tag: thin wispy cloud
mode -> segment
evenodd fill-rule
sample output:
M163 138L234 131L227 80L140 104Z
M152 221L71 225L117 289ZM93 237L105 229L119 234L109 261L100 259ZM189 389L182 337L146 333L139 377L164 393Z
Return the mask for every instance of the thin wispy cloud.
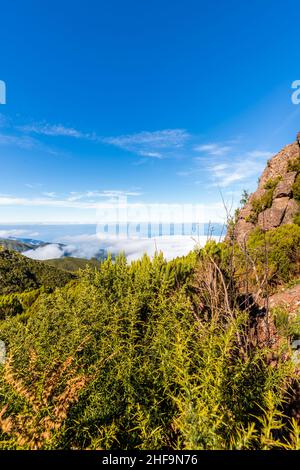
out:
M43 192L42 194L45 196L49 198L56 198L57 196L55 192Z
M254 150L238 156L234 159L230 159L230 161L220 163L216 163L210 166L208 170L209 170L214 185L221 187L228 187L232 184L251 179L262 172L266 164L266 159L271 157L273 153L259 150Z
M9 120L4 114L0 113L0 128L5 128L9 127Z
M262 172L266 164L267 159L272 158L272 152L262 149L257 149L245 151L241 146L240 140L229 140L225 142L212 142L196 146L193 150L202 155L194 157L194 166L182 170L175 173L179 176L193 178L195 179L194 183L198 185L205 181L210 186L216 186L221 188L234 187L243 182L253 183L254 179Z
M165 130L150 132L144 131L139 133L133 134L114 137L109 137L104 140L108 143L125 148L131 147L137 145L150 145L158 148L162 148L172 146L181 147L186 140L188 139L189 135L186 130L180 129L169 129Z
M41 183L25 183L25 186L30 189L32 189L39 188L43 186Z
M107 198L112 199L110 198L125 197L134 197L139 196L143 193L136 191L132 191L112 190L105 190L101 191L94 191L78 192L72 191L66 200L71 201L90 200L94 200L98 198L103 199L103 198Z
M222 156L227 154L232 150L232 146L222 144L218 143L208 143L210 144L205 144L197 146L194 149L195 151L203 153L214 156Z
M0 230L0 238L31 238L36 237L40 234L39 233L35 231L31 231L26 229L8 229L4 230Z
M168 152L180 149L184 146L190 137L190 135L185 129L166 129L152 132L144 131L139 133L110 137L102 138L103 142L137 154L141 156L155 158L162 158Z
M52 155L57 156L62 153L55 148L50 147L52 146L47 145L38 139L29 135L24 134L18 135L10 133L5 132L5 133L0 132L0 147L16 149L20 149L26 151L30 150L34 150Z
M27 124L15 126L15 129L22 134L25 139L31 135L35 135L53 137L63 137L86 140L94 143L110 145L126 151L134 153L142 157L160 159L170 155L171 152L183 148L191 136L185 129L166 129L154 131L144 131L131 134L127 134L114 136L104 136L98 135L94 132L86 132L79 130L74 127L68 126L61 124L53 124L45 122L35 122Z
M40 197L22 197L11 195L0 194L0 206L12 206L43 207L72 208L83 209L97 209L102 202L108 203L115 202L116 198L123 197L135 197L141 195L141 193L137 191L107 190L101 191L71 192L69 194L62 196L57 195L55 192L43 192Z
M89 138L91 134L86 134L76 129L71 127L67 127L60 124L56 125L52 125L47 123L32 123L34 124L29 124L17 127L17 129L25 133L31 133L35 134L48 136L59 137L64 136L62 137L83 138Z
M87 133L73 127L69 127L61 124L53 124L41 122L39 123L32 123L17 127L18 130L27 134L35 134L56 137L66 137L90 140L94 142L107 144L129 151L136 153L141 156L153 158L163 158L161 150L178 148L182 148L190 136L186 130L182 129L167 129L150 132L151 131L144 131L137 133L108 137L96 135L95 133Z
M271 158L273 154L272 152L259 150L255 150L247 153L250 158Z
M139 154L141 156L153 158L162 158L163 155L159 152L140 151Z
M30 150L41 146L40 142L39 142L35 139L29 136L18 136L0 133L0 146L4 146L11 147L11 146L19 148L26 150Z
M50 207L78 208L87 209L94 209L97 207L95 203L87 202L71 201L67 199L57 199L42 197L29 198L23 197L12 196L0 196L0 206L18 206L37 207L35 206Z
M42 148L43 144L35 136L64 137L79 140L91 141L95 144L113 146L123 151L130 152L140 157L136 164L149 163L149 159L178 158L185 157L189 162L187 168L181 168L174 172L178 176L194 179L195 184L208 184L224 188L230 187L234 188L240 182L253 180L263 169L267 160L273 154L263 149L257 149L246 151L241 150L239 140L229 140L197 144L198 137L181 128L146 131L107 137L85 132L74 127L61 124L52 124L45 122L37 122L26 124L22 126L13 126L10 120L10 130L18 131L20 135L13 135L0 133L0 146L14 146L25 149ZM140 196L141 192L137 191L106 190L108 191L101 191L71 192L63 198L51 191L44 191L41 196L30 199L5 196L1 196L0 205L43 205L57 207L95 208L100 199L111 199L122 196Z

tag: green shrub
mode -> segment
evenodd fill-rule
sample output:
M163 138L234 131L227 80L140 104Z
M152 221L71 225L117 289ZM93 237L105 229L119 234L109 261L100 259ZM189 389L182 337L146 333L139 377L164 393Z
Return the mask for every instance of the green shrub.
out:
M299 339L300 335L300 314L294 315L291 316L285 308L281 307L277 307L273 310L273 314L275 325L279 334L284 337L291 341L297 339Z
M247 245L250 255L256 261L258 269L263 272L265 269L266 262L268 262L268 268L270 280L274 282L283 281L287 281L297 274L299 270L300 248L300 226L293 224L289 224L264 232L260 229L256 229L250 234Z
M300 159L299 157L288 161L287 171L289 172L293 172L296 171L297 173L300 172Z
M300 226L300 212L294 216L293 223L299 226Z
M292 187L293 197L298 201L300 201L300 173L299 173L296 178L294 183Z
M4 319L10 316L18 315L29 310L32 305L33 305L40 295L42 293L48 291L43 286L42 288L34 290L27 292L20 293L20 294L16 293L5 295L0 296L0 319Z
M243 206L248 202L249 198L250 195L248 191L244 189L241 196L240 202L241 206Z
M269 189L259 198L255 198L252 202L253 211L256 216L260 213L264 211L266 209L271 207L272 205L273 198L274 188L273 189Z
M272 189L273 190L277 187L278 183L282 180L282 176L277 176L277 177L269 179L264 186L264 189L268 190Z
M19 298L15 295L11 294L12 295L0 296L0 319L3 319L7 317L19 314L23 312L23 308Z

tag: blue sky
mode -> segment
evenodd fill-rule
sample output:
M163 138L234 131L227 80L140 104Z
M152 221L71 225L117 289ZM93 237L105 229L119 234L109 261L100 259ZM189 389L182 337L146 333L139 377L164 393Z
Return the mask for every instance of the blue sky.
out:
M7 104L0 106L0 219L1 223L38 222L89 222L95 217L95 204L125 193L131 202L204 204L213 219L218 212L223 213L221 192L226 201L238 201L243 188L254 190L259 176L268 158L283 146L293 141L300 128L300 107L291 103L291 83L300 78L300 56L298 31L299 3L293 0L284 1L258 0L247 1L153 0L148 2L128 0L44 1L17 1L1 3L0 45L1 49L0 77L7 85Z

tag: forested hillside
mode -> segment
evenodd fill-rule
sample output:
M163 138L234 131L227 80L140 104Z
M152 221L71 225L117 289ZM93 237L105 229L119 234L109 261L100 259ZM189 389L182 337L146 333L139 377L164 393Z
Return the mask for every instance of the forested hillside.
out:
M29 309L39 296L43 292L51 293L56 287L61 287L71 281L75 277L70 273L47 265L42 262L32 260L16 252L0 248L0 319L23 313Z
M62 270L57 269L51 266L47 266L43 262L32 260L13 251L0 248L0 295L27 291L38 288L42 286L52 289L56 287L60 287L64 285L72 279L72 275Z
M83 258L77 258L69 256L65 257L56 259L44 260L44 263L50 266L72 272L75 272L88 266L89 266L97 268L100 266L100 261L94 258L88 260Z

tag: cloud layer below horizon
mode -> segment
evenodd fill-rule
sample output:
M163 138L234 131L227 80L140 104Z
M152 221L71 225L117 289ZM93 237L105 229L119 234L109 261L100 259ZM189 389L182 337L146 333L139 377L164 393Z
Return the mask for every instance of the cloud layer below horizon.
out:
M23 253L26 256L33 259L42 260L57 258L62 258L66 253L74 257L90 259L96 256L100 250L104 250L108 253L114 254L125 253L126 257L129 262L138 259L145 254L153 257L156 252L162 252L167 260L185 255L195 248L196 245L203 246L209 238L206 236L201 236L196 239L186 236L166 236L149 239L149 238L128 239L106 238L101 239L96 235L81 235L77 236L68 236L61 240L67 244L63 247L55 243L40 247L35 250L30 250ZM211 237L216 240L220 240L220 236Z

